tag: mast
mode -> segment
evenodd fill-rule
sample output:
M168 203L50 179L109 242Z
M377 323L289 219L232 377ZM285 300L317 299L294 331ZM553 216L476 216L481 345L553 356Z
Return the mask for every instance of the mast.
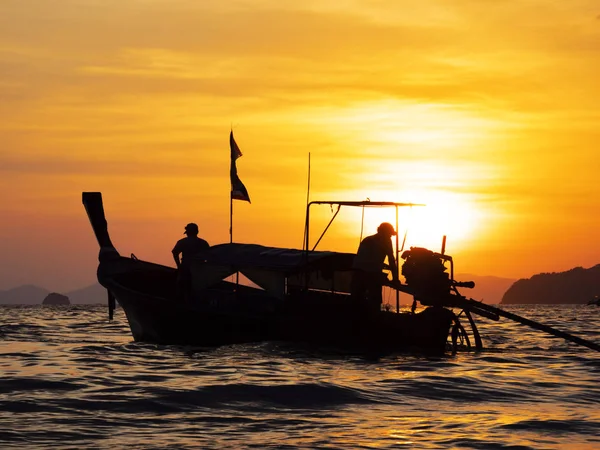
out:
M399 240L398 231L399 227L398 208L398 204L395 207L395 219L396 223L395 224L396 234L395 239L396 243L396 261L397 279L399 280L400 271L399 264L399 255L400 251L399 246ZM396 289L396 312L399 313L400 307L399 291Z

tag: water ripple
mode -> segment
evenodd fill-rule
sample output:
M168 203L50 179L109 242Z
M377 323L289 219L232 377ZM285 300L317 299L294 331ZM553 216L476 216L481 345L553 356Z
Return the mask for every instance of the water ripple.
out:
M358 355L276 343L266 343L209 348L156 345L132 342L125 318L117 312L116 320L108 323L104 307L0 307L0 437L0 448L153 448L289 448L361 448L586 449L599 448L600 359L598 354L512 323L481 320L480 328L486 350L443 357L393 355L373 360ZM572 306L556 307L513 307L517 313L599 341L600 319L597 309Z

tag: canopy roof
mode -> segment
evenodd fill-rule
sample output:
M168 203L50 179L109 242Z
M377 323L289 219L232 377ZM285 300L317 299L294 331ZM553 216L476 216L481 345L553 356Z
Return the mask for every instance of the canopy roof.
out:
M315 251L307 252L295 249L271 247L254 244L229 243L216 245L193 258L197 260L202 260L209 264L223 266L232 266L239 270L246 268L258 268L266 270L287 273L293 273L306 270L334 270L338 271L351 270L355 254L326 251Z

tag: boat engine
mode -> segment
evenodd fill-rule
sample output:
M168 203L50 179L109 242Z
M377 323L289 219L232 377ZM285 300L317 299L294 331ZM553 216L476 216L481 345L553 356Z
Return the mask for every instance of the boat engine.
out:
M411 247L410 250L405 251L401 256L405 261L402 267L402 275L406 278L406 283L412 292L414 297L419 299L422 304L424 299L427 303L438 301L446 297L450 294L453 281L444 264L445 261L451 261L451 257L434 252L425 248L417 247Z

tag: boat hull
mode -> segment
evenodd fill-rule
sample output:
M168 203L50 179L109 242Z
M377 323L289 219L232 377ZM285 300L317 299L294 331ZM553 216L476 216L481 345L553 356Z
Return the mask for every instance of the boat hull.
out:
M261 291L223 281L190 301L177 300L175 296L176 271L169 267L127 258L120 258L100 264L98 274L99 282L110 291L125 312L133 337L137 341L174 345L215 346L265 341L278 341L304 343L321 347L332 347L381 353L400 351L412 351L440 354L446 351L448 337L453 321L454 313L444 308L429 308L419 314L383 312L367 317L351 305L349 296L333 296L322 293L306 294L283 300L273 299Z

